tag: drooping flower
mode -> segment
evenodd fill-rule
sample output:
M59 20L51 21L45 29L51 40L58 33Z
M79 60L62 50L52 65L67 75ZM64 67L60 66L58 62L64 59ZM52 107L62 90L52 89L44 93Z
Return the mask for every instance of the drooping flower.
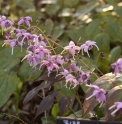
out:
M47 42L45 38L44 39L41 33L38 37L38 45L44 46L45 47L47 43Z
M68 74L68 76L67 74L65 78L66 80L66 85L65 85L67 89L67 85L69 81L70 84L70 86L69 89L72 85L73 86L72 89L76 87L79 83L76 79L72 74Z
M122 72L122 58L120 58L117 60L118 61L112 64L111 65L114 70L114 74L117 75L121 70Z
M28 32L24 29L17 29L17 28L12 31L15 33L16 33L16 37L18 37L18 38L23 36L23 32L24 33Z
M62 58L64 57L60 55L54 55L52 56L51 57L52 61L53 61L59 65L62 65L64 62Z
M80 71L80 69L78 65L78 63L74 62L72 62L70 66L68 68L69 72L78 71Z
M15 46L20 45L18 46L22 46L21 42L20 42L16 39L12 39L10 40L9 38L8 40L4 40L5 43L3 44L10 43L10 45L12 49L12 54L13 56L13 51Z
M48 60L42 60L41 63L42 63L40 67L41 68L44 64L47 68L48 72L48 77L52 71L55 69L56 69L57 72L59 70L59 66L55 63Z
M26 51L29 53L20 61L24 61L22 60L27 59L29 64L31 65L29 66L36 67L37 63L38 65L40 61L39 61L37 57L35 57L33 53L30 51Z
M69 71L65 69L64 70L62 73L61 71L59 75L67 76L69 73Z
M109 108L109 110L114 109L112 108L117 108L110 114L113 116L115 116L118 111L121 110L122 113L122 102L115 102L114 105Z
M0 24L2 28L2 34L3 32L3 28L8 28L14 24L11 20L7 20L6 17L7 16L2 16L0 19Z
M25 16L27 17L21 17L19 23L18 21L18 25L20 25L24 23L29 27L30 27L30 22L29 21L33 19L29 16Z
M45 58L43 57L47 55L48 57L51 52L49 52L51 51L47 49L42 46L34 46L36 47L32 47L34 48L32 49L34 53L35 57L36 55L38 59L39 57L40 59Z
M90 81L89 79L91 75L91 72L86 72L86 73L81 70L80 71L77 75L77 80L78 80L80 84L84 83L89 85Z
M67 54L65 58L66 63L67 62L71 61L72 57L73 58L72 54Z
M22 44L26 41L31 37L31 34L27 32L23 33L22 32L22 37L21 35L16 38L23 37L22 42L21 40Z
M100 108L102 105L106 100L106 94L105 96L106 92L104 89L100 88L96 85L88 85L86 86L94 88L94 90L92 94L92 95L85 99L87 100L93 97L95 97L98 102L101 103Z
M82 53L83 51L86 52L89 57L90 57L88 50L89 52L90 48L91 50L93 46L96 46L97 49L99 50L98 46L96 44L96 42L88 40L89 41L87 41L82 45L81 46Z
M11 37L11 33L9 32L7 32L5 36L6 36L6 39L9 39Z
M70 53L74 56L77 50L78 52L80 49L80 47L75 45L76 44L72 41L70 41L69 46L64 47L64 50L68 50L69 52Z

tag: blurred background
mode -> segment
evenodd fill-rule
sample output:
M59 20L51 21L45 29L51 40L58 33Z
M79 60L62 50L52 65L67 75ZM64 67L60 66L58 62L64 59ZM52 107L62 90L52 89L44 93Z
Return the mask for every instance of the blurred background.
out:
M100 76L111 71L112 71L110 64L114 62L119 58L122 57L122 0L0 0L0 16L4 15L12 21L16 22L23 16L31 16L33 20L30 24L37 26L43 30L45 34L57 42L64 46L68 45L71 40L79 45L83 44L87 40L91 40L96 41L98 46L100 50L98 52L95 47L90 53L91 58L87 58L87 54L83 59L90 69L94 69L101 70L102 73L97 72L97 75ZM35 112L42 98L37 95L27 104L23 106L23 100L26 94L35 87L41 83L39 82L32 82L38 78L41 73L42 72L38 71L30 74L31 68L27 62L28 61L20 62L26 53L25 49L21 52L20 48L15 48L13 57L11 54L11 49L8 45L3 47L2 46L3 42L5 39L5 34L6 30L4 31L4 35L2 35L2 31L0 28L0 108L0 123L3 124L14 123L12 124L22 123L21 119L28 124L42 124L41 120L45 121L44 120L44 113L34 120ZM51 111L47 112L49 122L55 123L55 117L60 116L57 104L54 104ZM65 92L65 87L63 90L67 96L67 94L74 98L74 97L70 91ZM96 79L94 75L92 75L90 79L93 83ZM55 49L58 54L62 50L58 47ZM50 91L48 89L45 91L47 95ZM98 115L102 117L101 112L98 112ZM82 63L78 63L82 66L85 65ZM85 86L83 90L86 90Z

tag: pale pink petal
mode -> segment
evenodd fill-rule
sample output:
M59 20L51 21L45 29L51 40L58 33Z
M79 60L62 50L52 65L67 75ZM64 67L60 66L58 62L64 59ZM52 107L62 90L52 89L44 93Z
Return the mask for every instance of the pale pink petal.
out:
M19 20L18 25L22 25L20 24L24 23L24 19L20 19L20 22Z

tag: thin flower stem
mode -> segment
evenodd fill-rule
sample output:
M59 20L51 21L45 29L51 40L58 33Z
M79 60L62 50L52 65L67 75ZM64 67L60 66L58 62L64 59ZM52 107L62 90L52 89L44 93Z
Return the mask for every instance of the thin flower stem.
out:
M56 56L56 53L54 49L51 45L49 41L47 40L49 45L53 51Z
M56 56L56 53L53 47L50 43L49 40L41 29L36 26L31 26L30 28L36 27L44 36L46 39L49 45L53 51Z
M40 98L44 98L38 94L36 95L39 96Z
M20 118L10 114L5 114L6 116L15 118L19 120L24 124L28 124L25 122L21 119Z
M44 113L46 121L46 124L47 124L47 114L45 110ZM44 89L42 89L43 99L45 98L45 93ZM47 82L48 81L44 82L47 83Z
M95 73L91 70L83 60L79 59L91 72L93 72L93 73L98 79L99 77L95 74L97 73Z
M101 73L102 76L103 74L94 64L90 63L92 65ZM85 57L82 57L86 60L84 61L90 62L88 61L87 61Z
M57 45L63 49L65 48L63 47L59 44L52 40L47 37L41 29L36 26L32 26L29 28L37 28L44 36L44 37Z
M79 96L75 91L73 88L72 90L76 98L80 105L81 110L82 108L82 104L80 100Z

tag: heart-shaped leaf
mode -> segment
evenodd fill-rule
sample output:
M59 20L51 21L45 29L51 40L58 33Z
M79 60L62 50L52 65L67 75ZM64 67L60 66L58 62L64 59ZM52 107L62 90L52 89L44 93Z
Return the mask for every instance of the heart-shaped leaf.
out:
M15 90L20 81L20 80L14 72L12 72L9 74L8 74L4 71L0 71L0 107L4 105L9 98Z
M24 58L25 53L24 49L21 53L21 49L17 47L17 48L14 49L14 52L12 56L11 53L11 48L6 48L0 51L0 69L4 69L8 70L12 69L12 68L20 63L20 60L23 56Z

